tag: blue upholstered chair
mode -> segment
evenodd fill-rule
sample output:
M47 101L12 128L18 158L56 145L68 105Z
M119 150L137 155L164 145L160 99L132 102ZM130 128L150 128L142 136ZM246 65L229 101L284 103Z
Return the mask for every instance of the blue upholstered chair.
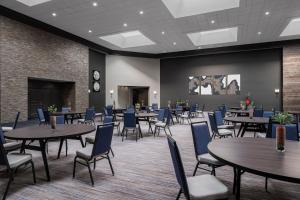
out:
M192 117L196 117L197 111L197 104L195 104L191 106L189 112L190 112L190 116Z
M150 111L154 112L155 111L159 109L158 106L158 104L156 103L152 103L152 105Z
M159 135L161 129L163 129L166 134L167 134L166 130L167 128L169 132L172 137L171 129L170 131L169 125L171 122L171 118L172 116L168 108L164 108L159 110L159 114L156 123L155 121L155 125L154 138L157 132L157 135Z
M181 112L183 113L176 115L178 116L180 120L178 121L182 124L184 124L184 120L186 119L188 123L189 124L193 122L191 120L192 114L191 110L189 111Z
M233 124L224 124L224 120L222 112L219 110L215 110L217 111L214 111L215 120L217 125L217 128L220 129L226 129L233 130L234 136L235 134L235 125Z
M225 104L224 104L220 106L218 106L219 111L220 111L223 118L226 116L227 108Z
M253 113L253 117L263 117L264 116L264 112L263 108L255 108Z
M0 127L0 139L2 142L3 146L5 150L6 151L8 152L16 150L21 148L22 143L14 140L5 140L4 136L4 132L1 126Z
M5 142L2 130L1 128L0 133L0 166L4 166L6 170L6 171L9 175L9 180L4 193L2 200L5 200L10 186L11 182L14 181L14 176L16 171L19 167L24 165L31 164L33 176L33 180L35 184L36 183L35 170L34 165L31 154L21 154L13 153L7 154L7 151L6 151L4 146Z
M18 121L20 114L20 112L17 112L15 120L12 126L11 127L7 127L7 126L2 127L2 130L5 132L10 131L16 128L17 126Z
M136 134L136 141L139 139L137 138L141 136L139 125L136 121L135 113L129 113L125 112L124 115L124 124L122 132L122 140L123 142L125 136L127 139L128 133L128 131L131 131Z
M168 136L168 143L172 160L175 173L178 184L179 182L180 189L176 199L178 200L183 192L187 200L194 199L208 199L212 200L219 199L227 199L229 192L227 187L222 183L214 176L208 174L204 175L190 177L186 177L179 150L177 146L176 142L172 137Z
M263 111L263 117L265 118L267 118L272 119L270 118L274 116L274 112L272 111ZM265 124L266 133L258 133L257 136L259 138L263 138L267 137L268 129L269 125L267 124ZM269 135L271 135L271 131L270 133ZM268 136L270 137L272 136Z
M136 112L135 111L134 107L130 107L126 109L126 112L132 113Z
M86 147L80 150L76 151L76 155L74 159L73 176L73 178L75 178L76 166L77 163L88 167L89 172L91 181L93 186L94 186L94 182L90 166L91 163L95 164L94 165L94 170L96 167L96 162L103 159L107 159L109 163L112 173L114 176L114 172L109 155L109 153L111 149L111 145L113 133L113 124L104 124L102 125L98 125L96 133L94 145Z
M220 138L228 137L229 136L233 137L233 131L232 131L228 129L218 129L218 128L215 115L214 113L208 113L208 116L211 128L213 134L212 136L214 139L217 135Z
M208 125L206 121L202 122L191 123L191 127L192 133L194 146L196 159L197 159L197 164L194 171L193 175L194 177L196 173L198 168L201 169L211 172L212 175L215 175L215 168L219 167L224 165L209 154L207 146L211 140L210 132L209 129ZM211 170L207 170L206 168L202 168L198 165L200 165L203 164L207 165L213 169Z
M62 112L70 112L71 110L71 108L69 107L62 107Z
M113 106L112 105L107 105L106 107L108 117L109 116L113 116Z
M86 123L95 125L94 119L95 115L95 109L91 108L87 108L85 113L85 117L84 119L80 119L79 118L78 123Z
M200 114L202 118L206 117L204 116L205 104L203 104L201 109L197 108L197 109L196 113L197 111L197 116L200 117Z
M38 107L37 112L38 117L40 126L42 124L46 124L46 121L45 116L43 110L44 109L39 108Z

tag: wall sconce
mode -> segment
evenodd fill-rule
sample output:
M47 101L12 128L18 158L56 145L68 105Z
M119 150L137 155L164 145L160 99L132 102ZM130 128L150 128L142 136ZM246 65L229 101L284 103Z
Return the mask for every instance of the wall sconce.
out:
M157 91L153 91L154 97L155 99L157 96Z
M110 90L110 93L111 99L114 93L114 90Z
M275 90L274 88L274 93L277 94L281 93L280 92L280 89L276 88Z
M88 93L92 92L90 91L92 90L88 89Z

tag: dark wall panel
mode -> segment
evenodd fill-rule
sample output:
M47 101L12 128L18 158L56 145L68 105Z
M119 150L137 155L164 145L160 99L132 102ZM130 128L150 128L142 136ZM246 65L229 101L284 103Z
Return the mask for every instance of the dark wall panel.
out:
M280 110L281 100L281 96L274 93L275 88L281 88L281 65L282 49L272 49L268 50L252 51L235 53L200 56L164 59L161 60L161 105L166 107L168 99L173 103L178 99L187 100L191 103L206 104L209 110L214 109L223 103L231 106L235 106L239 105L240 100L244 99L249 91L257 105L263 104L265 109L270 109L274 107ZM230 95L216 95L212 96L196 95L189 95L188 88L188 76L211 75L221 75L224 74L241 74L241 94L236 96Z
M89 87L90 91L89 98L89 107L93 106L95 107L97 112L102 112L105 105L105 62L106 64L105 58L106 58L105 54L100 53L96 51L90 49L89 52ZM93 76L93 71L96 70L100 72L100 92L94 92L93 89L93 81L94 83Z

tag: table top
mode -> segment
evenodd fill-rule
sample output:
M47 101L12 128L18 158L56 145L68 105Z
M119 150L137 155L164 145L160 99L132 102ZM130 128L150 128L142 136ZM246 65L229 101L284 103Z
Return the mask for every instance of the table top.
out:
M233 106L229 108L232 110L240 110L242 108L239 106Z
M300 142L294 141L286 141L286 152L280 152L276 151L276 140L268 138L226 138L228 139L215 140L208 145L209 152L212 156L228 165L239 168L258 175L265 176L276 179L298 183L300 183Z
M74 111L70 111L68 112L54 112L49 114L53 116L66 115L71 115L82 114L86 112Z
M228 110L227 111L227 112L234 113L248 113L251 111L247 110L243 110L239 109L241 110L234 109L230 109Z
M42 139L48 139L55 138L72 136L76 136L86 134L94 131L96 127L86 124L65 124L63 125L57 125L56 129L51 129L51 127L47 125L33 126L21 128L18 128L11 131L5 133L5 137L10 139L21 140Z
M251 117L253 118L247 117L225 117L224 120L227 121L239 123L247 123L264 124L268 124L269 122L269 118L261 117Z
M154 117L159 115L156 113L151 113L153 112L149 113L144 113L140 112L142 113L137 113L135 114L137 118L141 118ZM122 113L117 114L118 117L124 117L124 114Z

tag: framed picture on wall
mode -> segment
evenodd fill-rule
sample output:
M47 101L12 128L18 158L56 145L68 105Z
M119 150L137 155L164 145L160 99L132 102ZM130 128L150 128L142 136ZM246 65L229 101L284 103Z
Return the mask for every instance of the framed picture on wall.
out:
M100 72L96 70L93 70L93 78L95 81L99 81L100 79Z
M98 81L94 81L93 84L93 91L96 92L100 92L100 83Z

